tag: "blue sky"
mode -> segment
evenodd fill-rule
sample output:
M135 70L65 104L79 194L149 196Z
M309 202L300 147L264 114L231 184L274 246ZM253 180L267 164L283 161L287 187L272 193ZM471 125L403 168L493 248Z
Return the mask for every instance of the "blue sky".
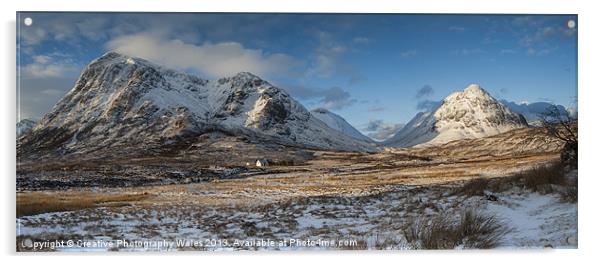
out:
M347 119L353 125L367 134L393 128L408 121L429 102L440 100L451 92L460 90L472 83L478 83L497 98L518 102L546 101L571 107L576 106L576 87L577 29L566 26L569 20L578 21L575 15L369 15L347 14L226 14L97 13L18 13L18 43L20 78L20 118L41 118L73 85L83 67L91 60L110 50L140 57L211 79L246 71L252 72L288 91L308 108L325 107ZM27 17L33 18L33 25L25 26L22 20Z

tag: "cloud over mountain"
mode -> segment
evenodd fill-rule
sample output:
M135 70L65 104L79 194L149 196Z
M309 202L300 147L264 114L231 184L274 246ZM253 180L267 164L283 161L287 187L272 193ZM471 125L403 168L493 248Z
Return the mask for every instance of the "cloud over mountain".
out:
M378 141L382 141L390 138L398 131L403 128L404 124L402 123L396 123L396 124L384 122L382 119L371 119L368 123L364 125L362 131L366 132L366 135Z
M310 101L322 108L333 109L341 109L353 105L358 101L356 99L352 99L350 93L346 91L341 88L336 86L325 89L321 89L303 86L287 86L285 89L295 98L302 100Z
M127 55L144 58L161 64L180 69L193 69L210 77L230 76L239 72L248 71L267 76L287 75L298 63L293 57L280 53L267 53L261 50L245 48L241 43L233 42L212 43L208 42L200 45L190 44L178 39L170 39L163 36L145 33L123 36L110 40L105 46L109 49Z

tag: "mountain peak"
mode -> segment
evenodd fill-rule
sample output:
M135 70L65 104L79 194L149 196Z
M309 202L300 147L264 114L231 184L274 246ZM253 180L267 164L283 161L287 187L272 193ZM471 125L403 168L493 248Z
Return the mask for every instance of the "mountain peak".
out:
M479 85L481 84L472 83L474 84L470 84L467 88L464 89L465 93L467 91L480 91L484 89Z
M239 79L259 79L261 78L252 73L248 72L244 71L246 72L240 72L235 75L234 78Z
M98 58L99 59L110 58L122 57L126 56L122 54L115 51L109 51L105 53Z
M387 143L391 146L406 147L424 143L437 144L465 138L476 138L498 134L510 130L527 126L524 117L508 108L494 98L478 84L472 84L460 92L455 92L447 96L442 104L433 111L419 114L412 120Z
M143 64L158 67L160 67L146 60L139 58L126 55L113 51L109 51L92 61L89 65L102 65L123 64L127 64L131 65L136 64Z
M448 104L455 104L463 102L472 101L497 101L483 88L478 84L471 84L462 91L453 92L444 99L443 105Z
M466 88L464 89L462 93L465 95L485 96L489 96L488 92L478 84L471 84Z

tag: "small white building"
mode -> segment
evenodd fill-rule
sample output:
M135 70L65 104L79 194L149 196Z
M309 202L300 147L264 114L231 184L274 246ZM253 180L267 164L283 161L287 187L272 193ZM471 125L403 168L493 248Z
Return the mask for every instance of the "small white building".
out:
M265 159L258 159L256 162L256 167L264 167L268 166L268 161Z

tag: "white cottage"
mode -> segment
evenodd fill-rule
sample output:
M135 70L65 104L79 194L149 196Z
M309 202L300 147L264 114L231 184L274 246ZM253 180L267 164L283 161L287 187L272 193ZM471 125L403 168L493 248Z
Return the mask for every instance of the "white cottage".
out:
M256 162L256 167L264 167L268 166L268 161L265 159L258 159Z

